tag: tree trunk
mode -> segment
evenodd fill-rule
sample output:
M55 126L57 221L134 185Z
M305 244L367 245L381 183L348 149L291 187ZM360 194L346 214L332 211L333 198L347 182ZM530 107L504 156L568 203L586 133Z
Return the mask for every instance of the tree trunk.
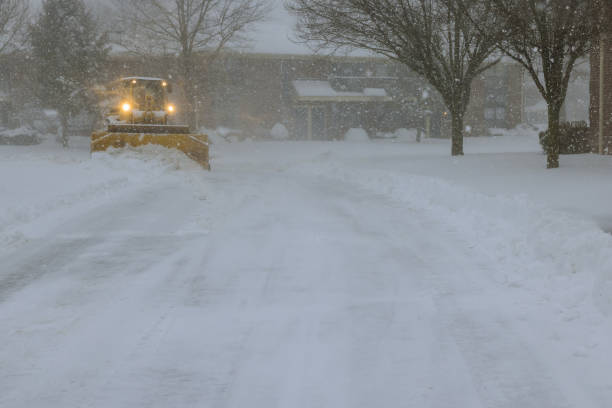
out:
M560 149L559 142L559 124L561 107L554 104L548 104L548 140L546 141L547 147L547 168L550 169L559 167L559 153Z
M183 78L183 88L185 99L187 103L184 110L187 123L191 128L195 128L195 114L196 102L194 81L193 74L193 59L191 55L185 52L181 57L181 70Z
M463 113L451 112L452 118L452 156L464 155L463 148Z
M68 148L69 142L68 135L68 131L69 115L65 113L59 113L60 122L60 126L58 130L58 136L59 140L62 144L63 148Z

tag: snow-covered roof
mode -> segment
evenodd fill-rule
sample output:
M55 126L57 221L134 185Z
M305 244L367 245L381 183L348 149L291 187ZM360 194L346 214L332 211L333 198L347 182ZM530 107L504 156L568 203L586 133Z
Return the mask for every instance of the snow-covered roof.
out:
M525 111L530 112L547 111L548 107L547 103L543 100L539 100L536 104L529 106L525 107Z
M155 81L161 81L165 80L161 78L149 77L145 77L134 76L130 77L125 77L121 78L122 81L127 80L136 80Z
M294 80L293 85L297 93L298 99L302 101L335 101L356 102L379 101L390 101L391 99L384 88L365 88L363 92L352 92L335 90L331 85L329 81L315 80Z
M365 88L363 92L365 95L370 96L376 96L383 97L387 96L387 91L383 88Z

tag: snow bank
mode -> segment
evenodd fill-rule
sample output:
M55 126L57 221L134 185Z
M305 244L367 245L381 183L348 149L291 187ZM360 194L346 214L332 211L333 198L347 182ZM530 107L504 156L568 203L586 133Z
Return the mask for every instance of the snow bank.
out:
M411 129L399 128L401 129L397 129L394 133L395 137L398 141L405 142L416 142L417 134L417 130L415 129Z
M271 137L275 140L287 140L289 137L289 132L287 128L282 124L281 123L277 123L271 128L270 133Z
M606 313L612 313L612 235L604 233L593 221L532 202L524 196L485 195L462 187L458 187L440 179L388 171L356 170L328 162L323 165L307 170L318 172L321 176L339 178L343 181L373 192L388 195L393 199L402 202L410 212L416 211L448 226L449 231L454 231L467 238L475 250L482 256L493 261L499 267L490 271L493 278L509 287L524 287L537 292L543 297L548 298L553 294L564 310L575 309L586 301L591 301Z
M545 126L538 126L525 124L521 124L512 129L496 128L492 128L488 129L489 134L493 136L501 136L518 138L525 137L533 137L533 135L537 135L540 131L544 130Z
M135 148L115 149L111 148L104 152L97 152L92 154L92 159L109 168L125 171L130 171L137 177L141 177L145 180L150 180L152 176L158 176L162 174L182 169L191 170L202 169L199 165L180 151L175 149L168 149L161 146L153 145L146 145Z
M35 130L29 127L22 127L14 129L6 129L0 131L0 145L33 145L41 143L41 137L39 133Z
M181 152L156 146L145 146L138 149L118 150L90 155L87 150L63 150L53 143L34 148L6 147L0 149L0 239L0 251L11 249L56 227L76 214L102 204L123 193L166 178L181 182L186 174L193 173L201 174L201 168ZM182 170L180 176L176 170Z
M400 128L392 132L377 132L376 137L380 139L393 139L397 141L404 142L416 142L417 130L413 129Z
M226 141L234 143L241 141L244 137L243 132L240 130L223 127L218 127L215 132L219 136L220 136Z
M365 142L369 141L369 138L367 133L364 129L360 128L350 128L346 133L344 137L345 142L346 141L353 142Z

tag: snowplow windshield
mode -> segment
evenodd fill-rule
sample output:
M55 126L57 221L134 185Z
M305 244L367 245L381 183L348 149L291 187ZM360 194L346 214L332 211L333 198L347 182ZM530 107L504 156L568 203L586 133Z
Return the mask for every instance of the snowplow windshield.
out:
M161 80L135 79L122 79L124 93L132 102L135 109L142 110L165 110L165 105L166 93L164 83L165 85L165 81Z

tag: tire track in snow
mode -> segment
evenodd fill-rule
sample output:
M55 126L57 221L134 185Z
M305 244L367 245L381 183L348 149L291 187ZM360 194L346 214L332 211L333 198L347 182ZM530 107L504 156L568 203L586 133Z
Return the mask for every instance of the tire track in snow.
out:
M117 356L127 350L142 349L144 352L166 323L171 311L141 309L159 295L161 285L155 279L167 280L165 274L172 274L172 262L159 272L152 273L160 260L171 259L185 243L194 242L201 244L205 234L179 232L185 222L189 223L194 212L192 193L167 184L159 184L136 191L111 204L104 205L68 223L51 235L52 239L32 241L27 247L8 256L1 262L12 271L0 287L4 302L0 304L0 323L8 331L1 336L5 351L0 354L6 374L0 381L7 389L0 397L0 405L15 406L52 405L81 405L88 399L100 396L96 392L106 374L112 372ZM23 350L24 356L20 359L9 357L11 351ZM100 406L114 406L102 402ZM134 297L141 303L130 301ZM54 376L47 374L52 368Z
M461 242L458 233L451 233L433 219L424 211L412 210L407 214L397 213L402 208L396 205L380 207L388 211L383 217L380 211L377 217L363 217L359 215L370 212L345 205L344 209L363 234L370 230L391 231L398 234L397 238L401 239L403 234L398 229L416 233L423 228L415 228L418 224L427 225L429 237L435 236L446 245L420 240L410 240L417 248L416 255L425 267L422 272L432 275L418 284L430 286L432 301L436 311L431 317L432 322L439 322L438 335L447 339L436 339L431 348L440 347L441 343L451 339L448 358L457 360L457 354L464 361L463 365L471 375L470 385L477 393L482 406L500 408L553 406L558 407L572 407L595 406L588 397L575 390L571 392L573 404L566 399L565 388L556 384L558 380L550 368L543 363L511 326L510 320L503 308L509 306L485 296L492 284L481 262L470 262L469 259L483 259ZM448 406L449 398L433 391L429 398L434 406ZM353 195L368 195L367 190L352 185L344 188L346 196L351 194L346 190L354 190ZM429 373L432 385L446 376L437 369ZM477 401L465 401L461 406L472 406ZM393 199L383 197L379 202L383 204ZM464 298L468 300L469 308L461 303ZM417 222L410 221L410 217L421 220ZM351 202L359 202L357 196ZM333 184L333 178L327 178ZM452 379L446 383L452 385Z

